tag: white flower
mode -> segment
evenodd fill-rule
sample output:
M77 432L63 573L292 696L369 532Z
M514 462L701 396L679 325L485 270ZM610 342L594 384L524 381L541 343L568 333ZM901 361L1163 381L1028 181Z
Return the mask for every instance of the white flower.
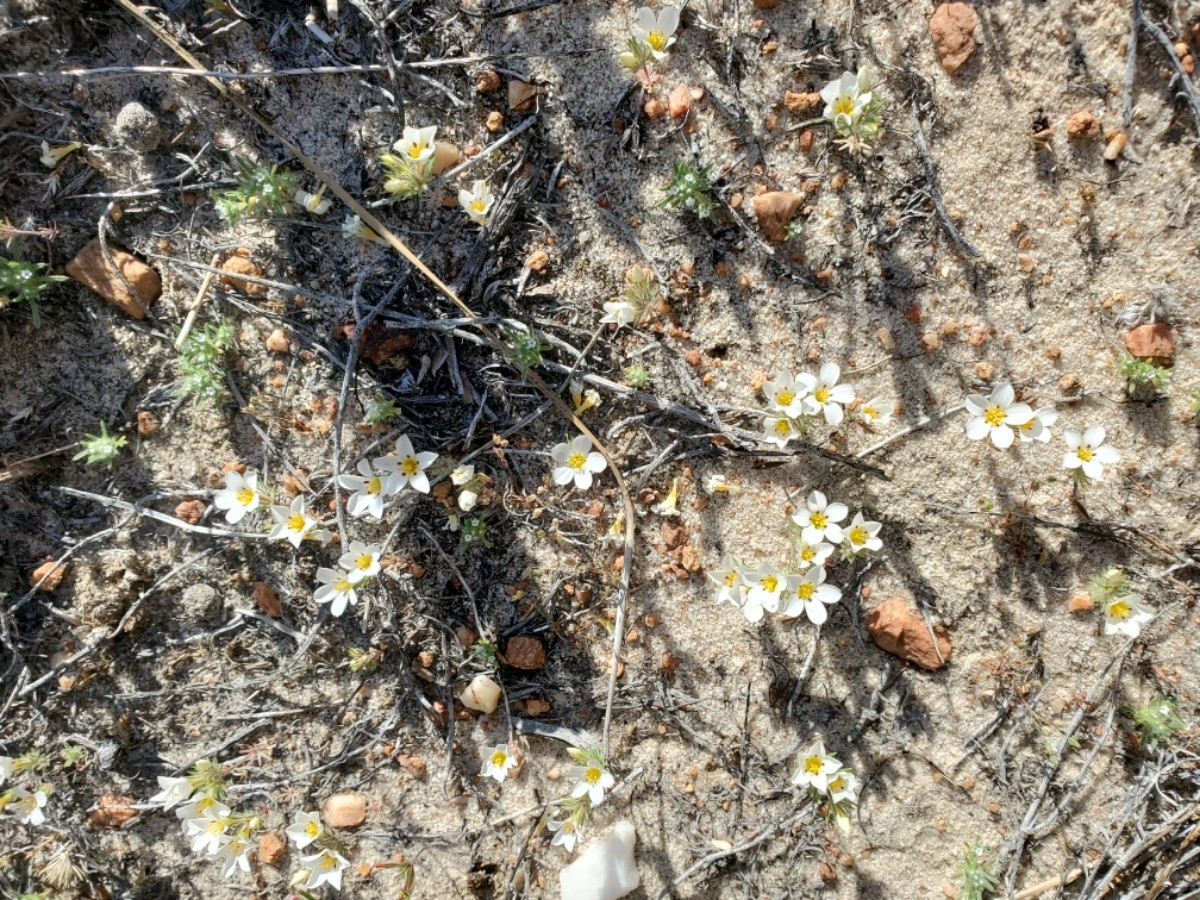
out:
M606 546L611 545L622 545L625 541L625 527L624 514L623 511L618 513L613 522L607 530L605 534L601 539L602 544Z
M679 517L677 505L678 501L678 478L672 480L672 486L670 492L660 503L652 505L651 511L663 517Z
M339 558L339 564L346 572L350 582L356 584L364 580L375 576L380 572L381 566L380 558L382 551L380 547L366 544L360 541L355 540L350 543L346 553Z
M667 6L656 16L650 7L641 7L637 13L637 24L634 30L634 36L650 48L655 59L660 60L665 58L667 49L675 42L674 34L679 24L679 8Z
M333 201L324 197L324 186L315 194L298 188L294 191L293 198L294 202L309 212L318 215L322 215L329 211Z
M745 601L746 585L741 572L741 568L733 558L727 554L721 559L720 568L716 571L707 573L709 578L718 585L717 602L728 602L736 606L742 606Z
M860 421L867 428L871 430L887 425L890 421L892 416L891 409L886 406L880 397L875 397L864 402L857 410L857 414Z
M494 202L494 197L486 182L482 180L476 180L473 184L471 190L460 189L458 196L459 204L473 221L481 225L485 224L487 216Z
M353 492L348 499L346 507L351 516L357 518L369 515L375 519L381 519L383 515L385 498L396 491L391 490L395 480L394 473L386 470L373 468L366 459L358 461L357 469L360 475L343 474L338 477L338 483L342 488Z
M211 854L221 865L221 875L227 879L235 870L240 868L244 872L250 872L249 858L250 844L245 838L237 835L222 835L219 839L219 846L215 853Z
M782 415L769 415L764 420L764 440L768 442L773 443L782 448L793 438L799 436L800 432L792 419Z
M569 796L576 798L588 795L592 807L600 805L604 799L606 790L610 789L616 783L613 775L596 762L592 761L588 765L572 767L572 776L576 781Z
M821 625L827 620L828 614L824 606L836 603L841 599L841 589L824 583L826 576L824 568L820 566L814 566L806 570L798 584L792 586L795 594L780 611L783 616L791 618L798 617L802 612L814 625Z
M746 586L745 601L742 607L743 613L748 621L757 622L761 620L765 611L778 612L783 595L794 590L801 580L800 576L786 574L770 564L741 574Z
M189 779L185 777L176 777L158 776L157 781L162 790L157 794L149 799L148 803L161 804L163 811L169 810L178 804L186 802L194 793L194 789Z
M230 810L222 804L214 803L206 807L198 817L188 818L183 821L184 834L192 838L192 851L197 852L204 852L211 855L216 853L220 846L220 841L230 824Z
M285 830L285 834L296 844L298 849L304 849L318 839L323 829L318 812L305 812L297 809L291 824Z
M478 493L468 489L460 492L457 500L457 504L460 510L464 512L470 512L477 505L478 499Z
M995 386L989 396L973 395L967 397L964 405L973 418L966 423L965 432L969 440L981 440L989 435L994 446L999 449L1006 449L1014 443L1014 428L1018 428L1033 419L1033 410L1025 403L1014 404L1015 393L1010 383L1003 383Z
M181 821L183 829L187 834L187 822L191 820L199 820L210 814L217 817L224 817L229 815L231 811L228 807L205 794L196 795L185 805L175 810L175 814Z
M623 300L616 300L603 303L605 312L600 320L600 324L615 324L619 327L633 323L638 319L638 309L634 304Z
M813 566L823 566L835 549L833 545L824 541L814 543L806 542L802 535L797 547L797 557L801 568L807 568Z
M765 382L762 389L764 394L775 410L790 418L797 418L811 410L806 401L811 392L806 384L797 382L796 378L787 370L780 370L773 380Z
M22 825L31 824L38 827L45 822L45 815L43 811L48 799L47 794L42 789L32 793L16 785L8 791L12 798L8 805L17 821Z
M1103 610L1105 617L1105 634L1122 633L1130 637L1138 637L1142 624L1151 620L1154 616L1153 611L1136 595L1129 594L1108 600Z
M341 890L343 872L349 865L348 861L337 852L329 849L325 849L318 853L305 857L301 857L300 863L309 874L303 886L307 890L314 890L324 884L329 884L337 890Z
M484 747L480 753L483 760L480 777L490 777L499 783L503 782L506 778L510 769L517 765L516 759L508 753L507 744L500 744L493 747Z
M403 130L402 138L394 143L393 149L412 162L422 162L433 157L435 150L436 125L418 129L407 125Z
M257 474L251 470L244 476L236 471L228 471L225 476L225 488L214 495L213 503L219 510L225 510L226 521L230 524L235 524L241 521L245 515L257 509L262 499L257 487Z
M41 148L42 151L40 160L45 167L52 169L56 168L62 160L82 147L81 143L75 142L52 148L47 141L41 141Z
M0 756L0 785L3 785L12 774L14 767L14 760L10 757L4 756Z
M1052 408L1039 408L1033 412L1033 416L1029 421L1015 428L1015 435L1018 441L1022 443L1033 441L1048 443L1052 437L1049 428L1057 421L1057 412Z
M805 507L792 516L792 521L802 528L801 538L806 543L815 545L825 540L835 545L840 544L843 539L843 529L838 525L849 513L848 507L841 503L828 503L826 496L821 491L813 491L808 497Z
M549 828L555 835L550 845L561 845L568 853L572 852L577 842L581 842L584 838L581 828L570 818L563 820L556 820L552 819L547 823Z
M877 553L882 547L882 540L876 537L881 528L881 523L865 520L861 511L855 515L848 528L843 530L851 552L856 554L864 550Z
M348 236L355 237L361 240L387 245L387 241L372 229L364 224L358 214L348 213L342 225L342 232Z
M862 785L850 769L842 769L828 782L827 790L831 800L835 803L849 802L855 804Z
M298 495L289 506L273 505L271 511L275 523L268 536L271 539L285 539L298 549L301 543L317 526L317 520L305 512L305 500L303 495Z
M465 485L474 478L475 472L474 466L470 464L465 464L459 466L451 472L449 477L453 485L457 486L461 486Z
M554 483L561 486L569 484L573 481L577 489L586 490L591 487L594 473L598 473L604 470L608 464L600 453L591 451L592 441L585 435L579 435L569 441L553 446L550 455L552 460L557 463L552 473Z
M730 483L723 474L714 473L707 476L703 483L703 488L706 494L710 496L717 494L733 494L741 492L741 487L735 484Z
M1120 458L1118 452L1110 446L1104 445L1105 430L1102 426L1094 425L1085 430L1082 435L1076 431L1064 431L1064 439L1070 451L1063 456L1063 468L1069 470L1080 469L1086 478L1097 481L1102 477L1104 466L1116 464Z
M822 739L818 739L801 751L799 767L792 776L792 783L801 786L812 787L822 793L827 792L831 776L835 776L841 768L839 761L826 752Z
M358 600L355 581L351 581L348 573L328 568L322 567L317 570L317 578L321 585L314 593L314 598L317 603L331 603L331 612L333 616L340 617L348 605L357 605Z
M393 478L393 490L397 492L408 486L421 493L430 493L430 484L425 471L437 458L439 454L427 451L416 453L410 440L406 434L396 439L396 455L375 460L376 466L390 470Z
M805 396L805 401L811 414L822 412L827 424L836 427L842 422L844 415L843 406L853 401L855 394L853 388L847 384L837 384L840 374L840 367L835 363L827 363L821 367L816 377L806 374L797 377L797 382L806 388L810 396Z
M850 132L872 100L869 71L863 69L856 74L844 72L840 79L830 82L821 90L820 95L825 104L823 117L834 124L836 130L840 133Z

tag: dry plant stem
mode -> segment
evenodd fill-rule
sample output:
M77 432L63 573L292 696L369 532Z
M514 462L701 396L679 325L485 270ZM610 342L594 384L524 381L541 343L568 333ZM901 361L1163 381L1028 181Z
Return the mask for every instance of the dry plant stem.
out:
M105 539L123 528L134 517L130 515L125 517L115 525L95 533L81 540L55 561L54 566L40 579L34 584L28 592L7 609L10 613L20 609L34 597L43 583L48 579L74 555L91 544Z
M1070 884L1080 877L1083 873L1083 869L1077 868L1064 875L1056 876L1029 887L1013 895L1013 900L1031 900L1051 890Z
M855 454L855 458L861 459L925 427L934 422L954 414L964 409L965 404L959 404L950 408L926 417L911 424L901 431L882 440Z
M928 189L938 217L946 231L958 247L969 257L978 258L980 253L961 233L950 218L945 208L937 183L932 158L920 122L917 106L915 101L911 108L915 139L921 158Z
M1191 110L1197 135L1200 139L1200 99L1189 75L1183 67L1170 39L1160 27L1145 17L1141 0L1132 0L1132 17L1135 29L1140 24L1161 47L1176 78L1180 84L1182 93Z
M193 326L200 309L218 270L215 268L220 259L220 254L213 254L210 263L210 270L206 273L174 344L175 350L180 350L187 338Z
M380 310L379 306L374 307L365 319L361 314L360 303L365 282L371 271L371 266L364 266L356 278L352 296L352 308L355 319L355 332L347 355L339 397L338 409L333 434L332 482L334 493L336 514L341 548L348 547L345 513L340 477L342 473L342 432L344 425L345 408L358 360L367 330Z
M444 173L440 177L441 183L447 183L459 174L483 160L532 126L537 120L537 116L530 116L525 121L496 141L488 146L475 156L469 158L457 166Z
M54 488L71 496L92 500L108 507L120 509L167 524L184 531L209 536L256 540L266 540L267 534L242 532L191 524L172 516L141 506L145 500L134 503L61 485Z

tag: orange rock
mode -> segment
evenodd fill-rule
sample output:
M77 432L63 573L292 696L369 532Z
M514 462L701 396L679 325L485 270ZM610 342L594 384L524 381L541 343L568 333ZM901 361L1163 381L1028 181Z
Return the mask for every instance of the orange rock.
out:
M549 266L550 259L545 250L538 249L526 260L526 264L529 269L540 274Z
M786 227L791 221L803 199L801 195L785 191L771 191L759 195L753 199L754 211L764 235L771 241L781 241L787 237Z
M506 651L507 663L515 668L526 670L536 670L542 668L545 663L545 647L539 639L526 636L518 636L510 639L507 644Z
M797 142L799 149L805 152L809 151L812 147L814 139L814 134L812 129L805 129L798 135Z
M175 509L175 515L180 519L189 524L197 524L201 519L206 507L204 501L194 498L190 498L184 500L177 505Z
M658 119L667 114L668 109L662 100L656 97L651 97L643 104L643 111L647 118L652 119Z
M262 270L250 257L250 250L246 248L239 248L221 265L222 274L219 280L223 285L237 289L250 296L261 296L267 293L267 286L245 280L235 276L249 276L253 278L261 278L263 274Z
M89 824L99 827L118 828L137 816L139 812L134 806L135 801L131 798L121 796L113 794L104 794L96 801L95 808L90 811L87 816Z
M268 584L262 581L255 581L253 588L253 594L256 604L263 613L273 618L280 618L282 614L281 606L276 593Z
M753 4L756 8L763 9L772 9L778 5L779 0L753 0Z
M273 866L281 860L286 850L286 845L283 839L273 832L266 832L259 837L257 856L260 863Z
M1078 140L1093 139L1099 135L1101 130L1100 119L1087 110L1079 110L1069 117L1066 129L1069 138Z
M162 285L160 277L154 270L125 250L110 243L109 250L117 269L110 268L97 237L83 247L65 267L65 271L74 279L135 318L144 319L149 309L162 293ZM118 270L133 287L137 296L128 290L117 275Z
M332 795L326 799L321 809L322 820L334 828L352 828L362 824L366 819L367 798L364 794L353 792Z
M536 717L547 712L551 709L551 704L543 699L535 698L530 698L525 702L526 714Z
M785 106L789 111L802 116L807 116L812 114L822 107L822 100L820 94L816 92L798 92L786 91L784 99Z
M493 70L486 69L479 72L475 77L474 85L476 90L481 93L488 93L498 90L502 85L502 81L500 75Z
M38 590L45 592L52 592L58 587L66 573L68 567L65 563L55 568L56 560L48 560L32 572L30 576L31 585L37 586Z
M491 111L486 118L485 127L491 132L497 132L504 126L504 115L498 111Z
M1125 345L1130 354L1138 358L1171 358L1174 354L1174 338L1170 326L1161 322L1139 325L1125 334Z
M956 72L970 57L974 50L974 33L978 23L978 16L970 6L960 1L940 4L930 21L930 31L934 46L943 69L950 74Z
M928 670L935 670L945 665L951 656L952 648L950 641L944 634L935 633L937 642L936 649L923 617L909 610L906 600L896 597L884 601L870 612L867 628L874 642L882 649Z
M685 84L679 84L669 93L668 104L669 113L672 118L681 118L687 115L692 105L692 98L691 89Z
M1071 596L1068 601L1068 610L1073 613L1087 612L1093 610L1095 605L1090 596L1083 594L1077 594Z
M160 423L157 417L152 413L146 410L142 410L137 413L137 431L140 437L147 437L157 432L160 427Z

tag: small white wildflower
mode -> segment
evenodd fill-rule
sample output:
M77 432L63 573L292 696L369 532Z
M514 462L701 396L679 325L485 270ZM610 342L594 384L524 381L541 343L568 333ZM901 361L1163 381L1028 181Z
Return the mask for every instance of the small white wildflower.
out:
M806 541L801 535L796 554L800 567L805 568L815 566L822 567L834 551L835 547L830 543L823 541L812 543Z
M1014 428L1017 441L1024 443L1034 441L1048 444L1051 438L1050 426L1054 425L1057 419L1057 412L1052 408L1039 408L1033 412L1032 418L1027 422Z
M148 802L154 804L160 804L164 811L170 810L178 804L186 802L194 793L194 789L189 779L185 777L178 777L158 776L157 781L161 789L159 793L150 798Z
M30 792L18 786L10 789L9 794L13 797L8 806L17 821L21 824L39 826L45 822L45 815L43 810L48 801L47 793L40 789L34 792Z
M306 512L304 495L298 495L289 506L273 505L270 509L275 523L268 536L272 540L278 539L286 540L298 549L302 541L316 530L318 521Z
M860 421L867 429L872 430L885 426L890 422L892 415L891 409L886 406L881 397L875 397L864 402L856 411Z
M588 410L599 407L602 401L597 390L593 388L584 388L581 382L577 380L571 383L571 391L575 415L580 416Z
M882 540L876 536L881 529L881 523L865 520L863 514L859 511L844 532L850 552L856 554L863 551L878 552L882 547Z
M422 162L433 157L435 150L436 125L422 128L407 126L403 130L402 138L394 143L393 149L412 162Z
M183 830L187 833L187 822L193 820L199 820L209 817L227 817L231 812L230 808L212 798L206 794L195 795L184 805L175 810L176 817L181 820Z
M678 495L679 479L673 479L671 489L667 496L661 502L651 506L651 511L663 517L679 517L678 505Z
M792 521L802 528L801 538L806 543L815 545L825 540L835 545L840 544L843 539L843 530L839 524L849 513L848 507L841 503L829 503L825 495L819 491L813 491L809 496L804 507L792 516Z
M304 849L320 837L323 827L318 812L305 812L297 809L291 824L285 830L285 834L296 844L298 849Z
M965 402L966 409L974 417L966 423L965 432L969 440L980 440L989 436L996 449L1006 449L1014 443L1014 428L1018 428L1033 419L1033 410L1025 403L1014 403L1015 393L1010 383L1003 383L995 386L989 396L975 395L968 396Z
M707 476L703 483L703 488L706 494L710 496L717 494L735 494L741 492L741 487L728 481L725 475L718 473L714 473Z
M324 186L314 194L299 188L294 191L293 199L296 204L315 215L324 215L332 207L332 200L324 197Z
M378 575L381 569L381 547L373 545L368 545L361 541L353 540L343 555L339 559L339 564L346 573L349 580L356 584Z
M568 853L572 852L577 842L581 842L585 839L582 830L571 817L561 820L552 819L547 823L549 830L555 833L554 837L551 842L551 846L558 845L563 846Z
M82 143L74 142L52 148L47 141L41 141L41 148L42 152L40 159L43 165L50 169L56 168L62 160L82 147Z
M833 585L825 584L826 573L823 567L814 566L805 571L800 581L791 588L795 595L779 610L784 617L793 618L799 617L802 613L815 625L822 625L829 618L825 606L837 603L841 597L841 590Z
M553 461L557 464L552 473L554 483L561 486L573 483L578 490L589 490L593 481L593 474L603 471L608 465L600 453L592 451L592 440L585 435L579 435L569 441L561 443L553 447L550 454Z
M782 449L792 439L801 435L793 419L783 415L769 415L764 420L764 440L777 445Z
M1102 426L1094 425L1085 430L1082 435L1076 431L1064 431L1064 439L1070 451L1063 456L1063 468L1069 470L1081 470L1083 475L1089 480L1099 480L1103 474L1104 466L1117 464L1120 458L1119 453L1112 447L1104 444L1105 430Z
M774 379L764 383L762 391L775 410L790 418L794 419L811 411L806 401L811 392L807 385L798 381L791 373L785 370L779 370Z
M830 82L821 90L820 95L825 104L823 118L833 123L839 134L845 134L851 132L872 100L869 72L865 68L857 73L844 72L840 79Z
M469 191L461 188L458 195L459 204L473 221L481 225L485 224L487 216L494 202L494 197L486 182L482 180L476 180Z
M396 491L390 490L394 483L394 473L386 470L373 468L367 460L363 459L357 463L358 475L344 473L338 477L338 486L353 492L347 500L346 507L351 516L357 518L369 516L376 520L381 519L384 514L385 498Z
M621 300L616 300L603 303L605 312L600 320L600 324L614 324L619 327L633 323L637 320L639 311L635 305L627 301Z
M655 60L661 60L667 56L666 52L675 41L674 35L678 27L680 17L678 8L669 6L656 15L650 7L641 7L637 13L637 24L634 30L634 37L649 47Z
M507 778L509 770L517 765L516 759L509 754L507 744L500 744L493 747L484 747L480 753L483 760L480 777L491 777L500 784Z
M438 453L426 452L416 453L408 436L403 435L396 439L396 455L375 460L376 467L385 467L391 471L395 491L399 491L408 486L421 493L430 493L430 484L425 471L438 457Z
M464 486L474 478L475 472L474 466L470 464L462 464L452 471L449 477L453 485L458 486Z
M835 363L825 363L815 377L804 373L797 377L797 382L807 388L809 394L804 401L808 406L809 412L813 414L821 411L828 425L836 427L842 422L844 415L843 407L854 400L854 390L849 384L837 384L840 374L840 367Z
M1129 594L1109 599L1103 609L1105 617L1105 634L1121 633L1131 637L1137 637L1140 633L1142 625L1154 617L1153 611L1136 595Z
M303 868L308 872L308 877L303 886L307 890L314 890L324 884L328 884L341 891L343 871L349 866L349 862L336 851L328 849L322 849L319 853L301 858L300 862Z
M827 790L831 800L835 803L841 803L845 802L856 803L862 785L850 769L842 769L828 782Z
M587 795L593 808L602 803L605 797L605 792L615 784L615 777L597 761L593 760L586 765L572 767L571 775L576 781L570 793L570 797L577 798Z
M804 787L811 787L822 793L826 793L832 777L837 775L841 767L839 761L833 756L827 753L822 740L818 738L800 753L800 764L792 777L792 783Z
M249 513L255 511L260 505L262 498L257 487L257 475L254 471L247 472L244 476L236 471L230 471L225 474L225 488L214 495L213 502L217 509L224 510L226 521L230 524L237 524Z
M249 854L250 850L250 844L243 836L226 834L219 837L219 847L211 856L220 863L222 877L228 878L235 870L239 869L244 872L250 872Z
M192 838L192 851L215 855L220 846L220 840L231 823L229 818L230 810L222 804L216 804L206 807L199 817L185 819L182 824L185 835Z
M459 493L457 500L457 505L462 512L469 512L474 509L478 501L478 492L469 489L465 489Z
M317 569L317 578L321 586L314 592L314 598L317 603L331 603L331 612L333 616L340 617L348 605L357 605L358 599L355 582L350 580L350 575L346 572L323 567Z
M757 622L762 619L765 611L778 612L784 595L791 593L801 581L801 577L797 575L789 575L770 564L741 574L747 588L742 609L744 615L749 622Z
M371 228L363 223L358 214L348 213L342 225L343 234L365 241L377 243L383 245L387 245L387 241Z
M708 572L708 577L719 586L717 597L717 603L728 602L736 606L741 607L745 601L746 586L742 574L740 565L730 556L726 554L721 561L718 570Z
M625 526L624 511L619 512L601 540L604 545L623 544L625 540Z

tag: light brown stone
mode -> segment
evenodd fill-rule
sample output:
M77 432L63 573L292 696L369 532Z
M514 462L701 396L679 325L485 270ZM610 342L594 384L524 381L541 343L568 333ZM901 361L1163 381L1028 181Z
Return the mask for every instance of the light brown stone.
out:
M488 114L485 123L485 127L491 132L498 132L504 125L504 115L498 111L493 111Z
M1075 594L1070 597L1068 601L1068 608L1070 612L1075 613L1087 612L1093 610L1095 605L1091 597L1086 594Z
M93 809L89 811L87 817L89 824L97 827L112 828L119 828L127 822L139 815L139 811L134 807L135 801L131 798L107 793L98 798Z
M515 668L526 670L536 670L542 668L545 663L545 649L543 643L537 638L526 636L518 636L510 639L507 644L506 651L506 658L509 665Z
M255 581L253 588L253 596L259 609L267 615L273 618L279 618L283 615L281 605L276 593L271 586L262 581Z
M500 686L487 676L482 674L475 677L460 696L461 703L468 708L487 714L492 713L497 707L501 694Z
M142 410L137 413L137 431L139 435L144 438L153 435L160 429L161 425L158 419L153 413L146 410Z
M271 332L266 341L267 348L272 352L285 353L290 349L290 342L285 331L281 328L276 328Z
M1079 140L1093 139L1099 135L1101 130L1101 124L1099 118L1087 110L1079 110L1069 117L1066 129L1069 138Z
M679 83L670 93L668 97L668 108L671 118L681 118L687 115L692 106L692 92L688 85Z
M359 826L366 820L367 798L364 794L355 792L347 792L331 795L323 804L321 810L321 816L324 822L334 828L351 828Z
M871 611L868 621L868 631L876 644L883 650L929 670L935 670L945 665L950 659L952 648L947 635L936 633L936 649L924 619L909 609L906 600L896 597L884 601Z
M774 9L778 4L780 0L752 0L754 6L759 9Z
M59 565L55 570L56 560L48 560L33 571L30 577L31 585L36 585L38 590L45 592L54 591L62 581L67 571L67 564Z
M261 864L274 866L281 860L286 850L286 843L276 832L266 832L259 837L257 854L258 860Z
M239 248L222 264L221 269L223 273L220 277L221 284L241 291L250 296L261 296L267 293L267 286L246 280L236 276L249 276L253 278L261 278L263 274L262 270L250 257L250 251L246 248Z
M801 195L785 191L770 191L754 197L753 206L759 225L767 239L773 241L781 241L787 237L787 227L804 199Z
M434 175L440 175L458 163L461 157L460 151L455 144L445 141L436 141L434 145L433 168Z
M1130 354L1138 358L1169 358L1174 355L1175 343L1171 328L1166 323L1158 322L1140 325L1130 330L1125 336L1125 345Z
M974 51L974 33L978 23L978 16L970 6L961 2L944 3L938 7L930 21L930 34L941 65L947 73L953 74L968 60Z
M643 104L643 111L646 117L650 119L658 119L664 117L668 111L667 105L658 97L651 97Z
M502 85L502 80L499 74L493 70L486 69L479 72L475 77L474 84L477 91L481 93L487 93L499 90Z
M550 262L550 258L546 251L542 249L538 249L532 253L526 261L526 266L531 270L537 273L542 273L548 266Z
M509 80L508 85L508 105L511 110L517 112L526 112L532 109L537 90L533 85L517 80Z
M203 516L206 506L203 500L195 498L190 498L182 501L176 506L175 511L176 517L190 524L196 525Z
M162 282L157 272L125 250L113 244L108 245L116 270L109 266L97 237L83 247L64 268L68 275L136 319L144 319L149 309L162 293ZM128 290L117 275L118 270L136 291L136 296Z
M785 106L791 112L803 116L810 116L822 107L822 100L819 92L798 92L786 91L784 100Z

